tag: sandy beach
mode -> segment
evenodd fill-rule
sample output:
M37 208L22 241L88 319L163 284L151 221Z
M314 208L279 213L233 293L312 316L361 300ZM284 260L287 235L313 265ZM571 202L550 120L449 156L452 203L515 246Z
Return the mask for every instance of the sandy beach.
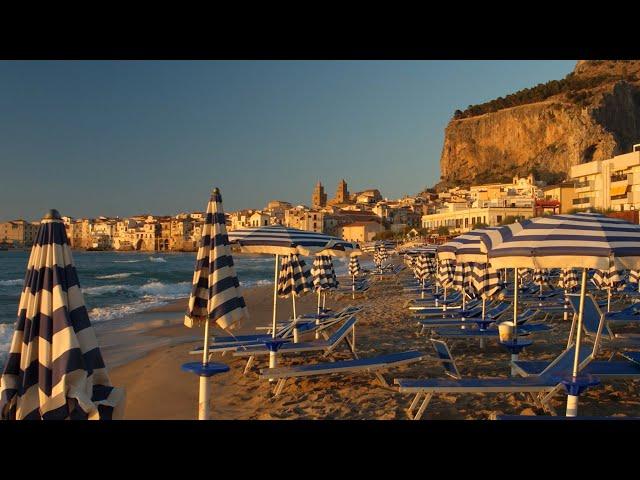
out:
M188 354L189 349L202 343L202 328L188 329L182 323L186 299L141 315L134 322L128 321L119 326L97 329L100 343L114 384L125 388L127 396L125 419L193 419L197 418L198 378L179 369L182 364L200 358ZM365 373L317 377L288 383L280 397L272 398L268 382L258 378L259 369L267 366L264 360L258 361L247 375L243 375L245 360L226 355L215 355L214 360L230 365L230 372L212 378L212 419L357 419L404 420L411 396L380 386L372 375ZM419 335L415 321L409 320L404 305L408 298L395 282L374 282L366 294L353 300L350 295L339 294L328 297L327 306L336 310L348 305L362 305L365 309L357 315L357 349L361 358L387 353L416 349L432 355L432 348L426 335ZM498 414L546 415L523 394L470 394L466 395L442 395L433 399L423 419L489 419ZM588 416L636 416L640 413L639 382L623 380L607 382L580 397L580 414ZM494 341L487 341L482 349L477 340L447 341L463 377L505 377L509 375L509 354ZM534 344L521 354L521 359L551 360L564 349L570 324L560 318L549 321L553 330L533 335ZM244 290L251 316L236 333L254 333L256 326L265 326L271 323L272 289L268 285ZM388 382L395 378L440 378L444 376L442 366L437 361L428 360L390 370L386 375ZM280 358L281 365L323 361L317 353ZM298 313L314 312L317 297L311 294L298 300ZM278 299L279 318L287 318L291 312L291 299ZM560 393L550 404L563 415L566 397ZM342 347L335 357L349 359L349 353ZM599 358L606 359L610 352L605 349Z

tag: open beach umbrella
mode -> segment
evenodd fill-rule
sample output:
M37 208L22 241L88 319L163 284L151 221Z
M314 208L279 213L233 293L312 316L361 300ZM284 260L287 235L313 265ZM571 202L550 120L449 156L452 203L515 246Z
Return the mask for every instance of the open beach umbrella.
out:
M226 365L208 362L209 338L209 325L212 320L221 328L229 330L238 326L241 320L249 316L236 273L229 243L220 191L216 188L212 192L208 203L195 265L192 286L184 321L185 325L190 328L196 325L204 324L204 341L202 362L191 362L183 365L183 369L196 373L200 376L199 393L199 419L204 420L209 419L210 376L227 371Z
M480 234L485 231L493 229L488 229L475 229L437 247L437 255L440 260L446 260L455 261L455 265L462 264L466 264L470 266L470 271L466 274L471 274L471 286L467 289L476 294L485 293L481 295L482 301L482 319L485 315L486 300L501 290L495 282L500 283L499 272L491 266L488 261L488 257L480 238ZM460 273L465 272L465 267L458 267ZM462 285L462 281L460 277L457 284Z
M89 419L93 420L119 418L124 412L124 390L112 386L87 312L63 221L57 210L50 210L42 220L28 261L27 270L18 308L18 316L8 358L0 382L0 413L2 419L22 420L27 419Z
M277 323L277 301L278 291L277 287L279 275L279 259L280 255L298 254L307 256L324 253L334 256L346 257L352 253L357 255L361 253L358 245L329 235L277 225L260 227L237 229L229 232L229 242L238 246L241 251L252 253L273 254L275 259L272 328L272 338L276 339ZM270 350L270 368L276 367L276 350ZM273 348L278 348L275 344Z
M355 284L356 278L361 272L361 270L358 259L356 255L352 254L350 258L348 269L349 274L352 278L352 299L356 298L355 297Z
M490 233L483 235L482 240L492 265L497 268L511 267L522 268L582 268L582 274L579 309L577 323L575 345L575 354L571 381L568 385L567 416L577 416L579 380L578 375L579 353L582 334L582 324L588 269L640 269L640 225L630 223L623 220L592 213L579 213L571 215L542 216L499 228Z

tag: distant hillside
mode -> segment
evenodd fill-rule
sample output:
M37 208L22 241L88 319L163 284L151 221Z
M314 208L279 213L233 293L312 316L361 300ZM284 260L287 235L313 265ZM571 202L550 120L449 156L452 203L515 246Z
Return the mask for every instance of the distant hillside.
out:
M630 150L634 143L640 143L640 61L616 61L593 60L578 62L573 72L560 80L554 80L481 104L470 106L463 111L457 110L446 128L441 161L441 186L510 180L515 174L525 175L532 172L538 176L551 182L562 180L568 173L571 165L610 157Z

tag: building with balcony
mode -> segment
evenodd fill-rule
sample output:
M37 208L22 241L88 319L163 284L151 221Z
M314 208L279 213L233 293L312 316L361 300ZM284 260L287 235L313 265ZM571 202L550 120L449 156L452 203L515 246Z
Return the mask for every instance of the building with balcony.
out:
M570 177L574 183L575 197L572 201L573 209L589 209L589 208L618 211L635 210L640 209L640 144L635 144L632 152L615 156L610 159L593 161L571 167Z
M436 230L440 227L447 227L452 232L463 233L468 231L479 225L494 226L498 226L508 219L526 219L534 216L534 210L533 203L527 207L513 207L509 206L503 207L496 206L484 207L470 207L458 202L456 203L448 203L436 213L422 216L422 228L429 230Z

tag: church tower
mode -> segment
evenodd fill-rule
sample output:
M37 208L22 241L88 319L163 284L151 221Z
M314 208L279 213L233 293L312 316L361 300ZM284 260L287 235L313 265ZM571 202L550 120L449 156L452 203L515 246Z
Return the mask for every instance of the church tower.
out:
M327 196L322 185L319 180L314 189L312 196L312 208L316 209L325 207L327 203Z
M336 203L342 204L350 202L349 193L347 189L347 183L343 178L339 183L337 188L335 200L336 200Z

